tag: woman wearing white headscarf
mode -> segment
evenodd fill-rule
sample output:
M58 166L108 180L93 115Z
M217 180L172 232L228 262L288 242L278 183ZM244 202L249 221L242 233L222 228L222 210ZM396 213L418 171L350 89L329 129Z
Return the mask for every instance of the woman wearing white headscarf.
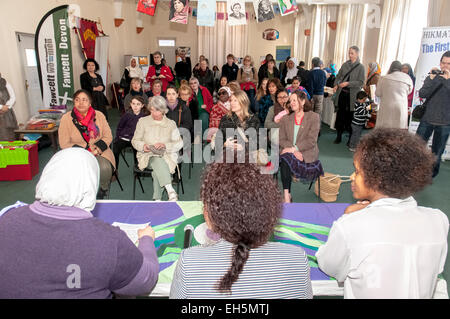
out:
M138 247L119 229L94 218L91 212L95 206L97 190L99 183L99 166L95 156L81 148L68 148L56 153L45 167L36 188L36 201L32 204L7 211L0 219L0 253L2 257L0 263L0 298L112 298L113 293L132 296L150 293L157 281L159 268L154 242L155 234L151 227L138 231L139 241Z
M134 58L131 58L129 66L126 67L124 71L123 77L125 78L127 85L123 86L124 92L124 96L125 96L129 93L130 89L131 81L134 78L138 78L142 80L140 81L144 81L144 75L142 70L139 66L138 63L137 58L133 57Z
M294 77L297 76L298 68L297 70L298 63L296 57L292 57L286 62L286 66L283 70L282 78L281 81L284 85L291 84Z

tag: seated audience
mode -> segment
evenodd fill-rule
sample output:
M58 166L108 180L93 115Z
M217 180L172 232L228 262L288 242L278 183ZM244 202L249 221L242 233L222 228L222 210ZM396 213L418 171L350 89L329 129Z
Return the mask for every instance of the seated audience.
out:
M150 99L150 97L159 96L165 97L165 92L162 91L162 81L161 81L157 79L153 81L151 85L151 90L146 92L146 94Z
M432 298L435 290L438 276L443 271L447 255L447 240L449 225L448 217L440 210L419 206L412 196L431 183L434 158L424 142L420 138L400 129L377 129L364 136L357 147L354 157L355 172L351 175L353 196L359 202L348 207L343 216L334 222L326 244L320 247L316 255L320 269L327 274L344 283L344 298L370 299L381 298L385 299Z
M235 58L233 54L228 54L227 57L227 63L222 66L222 68L221 75L227 77L228 82L234 81L237 79L237 75L239 68L234 61Z
M253 62L251 56L248 55L244 57L243 63L243 67L239 69L237 77L237 81L240 85L241 89L245 91L249 97L250 103L250 108L253 113L256 113L255 102L256 88L258 84L257 70L253 66Z
M297 66L298 63L296 57L292 57L288 59L281 75L281 83L286 86L292 83L293 78L297 76L298 71Z
M168 112L166 113L166 117L174 121L179 129L181 126L191 132L193 128L193 123L191 113L189 108L183 100L178 98L178 93L175 86L169 85L166 91L166 99L168 108Z
M256 92L255 101L255 114L258 115L259 113L259 104L261 100L266 94L268 79L269 78L264 78L259 84Z
M228 82L227 77L225 76L221 76L218 81L217 83L217 87L215 87L215 89L213 93L213 103L215 104L217 103L219 99L218 94L218 90L222 87L227 86Z
M182 83L178 90L179 99L185 103L185 104L189 109L191 114L192 122L193 123L195 122L194 121L199 119L198 101L196 97L194 96L193 95L191 87L188 84ZM193 126L192 129L191 133L192 137L191 139L193 139Z
M276 79L270 79L267 84L266 95L262 97L258 103L258 115L260 122L261 125L264 125L265 120L270 107L276 102L275 94L278 90L282 90L284 89L282 85L281 84L279 79L275 78Z
M191 99L197 99L198 111L197 109L198 118L202 123L202 139L204 132L209 128L209 114L213 106L213 99L209 91L206 87L200 85L197 78L191 78L189 81L189 85L192 90L192 95Z
M262 81L266 77L265 75L267 70L268 64L266 63L270 60L273 60L273 55L271 54L267 54L264 61L262 62L260 68L259 66L258 75L259 85L260 85Z
M262 79L267 77L267 78L271 79L275 79L275 78L279 80L280 78L280 73L277 67L276 68L276 63L274 59L270 59L272 60L267 61L267 67L263 69L261 74L260 77Z
M146 82L149 82L151 86L155 80L159 79L162 83L162 91L165 92L169 82L173 81L174 79L173 73L171 72L170 68L162 63L162 56L160 52L156 51L153 55L154 65L149 66L148 72L146 76Z
M264 127L270 129L275 128L279 128L281 120L285 116L291 114L288 106L289 96L287 90L278 90L275 95L276 101L274 105L270 107L267 116L265 120Z
M230 109L228 113L221 118L219 125L219 129L221 132L221 138L217 138L217 135L214 143L216 152L219 155L224 146L227 147L238 149L242 146L239 142L244 139L242 135L238 137L240 131L241 133L250 128L254 128L258 132L260 124L256 115L250 113L249 110L250 100L249 102L248 97L244 91L239 90L231 95L230 100ZM236 130L234 136L227 136L227 127ZM243 140L247 146L248 145L248 141Z
M137 150L138 169L143 170L147 168L152 169L153 187L153 200L160 201L162 197L163 188L167 190L169 201L176 201L178 196L172 185L172 178L171 174L174 174L177 166L178 157L179 150L184 146L178 129L176 123L165 116L168 111L166 100L162 97L159 96L151 98L149 105L151 115L142 118L138 121L132 143L133 147Z
M217 104L213 106L210 114L210 118L208 136L207 140L210 141L212 137L217 131L221 120L224 115L228 114L230 108L230 104L229 100L232 94L230 88L224 85L219 91L219 100Z
M191 247L182 251L176 267L171 287L170 298L188 299L195 298L257 298L293 298L312 299L310 272L307 255L301 247L278 242L269 242L282 212L281 198L276 183L270 175L260 173L259 167L253 163L234 163L214 163L208 166L204 175L201 190L201 199L203 203L203 213L209 232L213 232L215 237L220 237L218 241L212 245Z
M106 195L110 185L111 177L115 169L115 162L114 155L110 148L113 138L110 127L105 117L102 112L94 110L90 93L84 90L78 90L73 97L74 107L72 111L63 115L61 119L58 132L59 144L62 149L74 147L80 147L89 151L95 156L100 167L100 185L98 197L100 200Z
M129 93L125 96L124 102L124 106L125 112L127 112L131 109L131 105L130 104L133 97L138 96L142 96L144 105L145 107L148 103L148 96L143 92L142 87L142 81L138 78L133 78L131 81Z
M146 105L143 97L139 96L132 96L130 103L130 108L121 118L117 126L116 132L116 136L113 143L113 151L117 169L119 166L120 154L122 150L128 147L132 147L131 141L134 135L137 123L139 119L147 115L144 111ZM133 147L134 157L136 159L136 151Z
M154 243L155 233L150 226L138 231L139 241L137 247L121 230L93 217L91 212L95 207L100 171L97 159L89 152L80 148L67 148L56 153L45 166L36 187L35 203L7 211L0 219L0 253L2 257L0 263L0 298L23 299L89 299L112 298L114 294L130 296L149 295L158 280L159 265Z
M210 94L213 95L214 89L214 77L213 72L209 69L207 60L204 60L200 62L200 66L197 74L197 78L200 85L207 88Z
M290 94L296 91L302 91L306 94L309 101L311 98L310 94L308 92L304 87L299 84L301 84L300 79L298 76L295 76L292 80L291 85L287 86L286 89L289 94ZM334 81L333 82L334 84Z
M318 136L320 129L320 119L319 115L311 110L311 105L304 92L296 91L289 98L289 106L292 111L291 114L283 117L280 124L279 138L280 152L280 165L281 177L284 193L284 201L289 204L292 200L291 191L292 176L305 182L311 182L321 175L323 175L323 169L318 159L319 153L319 149L317 143Z
M126 67L124 71L123 76L125 78L127 86L123 87L124 91L124 96L125 96L130 92L131 86L131 82L133 78L137 78L141 80L142 82L144 79L144 75L142 70L139 66L137 60L137 58L133 57L132 57L130 61L130 65Z

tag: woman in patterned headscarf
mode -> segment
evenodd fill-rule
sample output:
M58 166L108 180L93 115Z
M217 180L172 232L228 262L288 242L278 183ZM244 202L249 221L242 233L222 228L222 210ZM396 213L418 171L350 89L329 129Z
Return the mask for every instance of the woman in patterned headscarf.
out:
M379 79L380 81L381 73L381 69L378 63L374 62L372 62L368 64L368 69L369 69L366 83L363 89L367 93L369 97L371 97L370 86L373 85L377 86ZM368 122L366 124L366 128L374 128L376 123L376 112L371 114L372 115Z

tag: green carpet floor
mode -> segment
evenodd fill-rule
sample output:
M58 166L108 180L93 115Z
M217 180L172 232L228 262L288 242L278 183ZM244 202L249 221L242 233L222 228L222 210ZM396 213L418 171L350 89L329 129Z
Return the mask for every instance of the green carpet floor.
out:
M352 153L345 147L346 137L341 145L332 144L336 133L327 126L323 125L319 139L320 159L325 171L345 175L351 175L353 171ZM0 209L17 201L32 203L34 199L35 187L39 179L42 170L53 154L53 148L49 147L39 151L39 173L30 181L0 181ZM414 196L420 205L437 208L450 216L450 163L446 162L441 164L440 173L430 186ZM125 153L126 158L131 167L127 167L122 158L119 165L119 179L124 189L122 192L117 182L112 183L110 194L110 199L131 200L133 188L132 151ZM204 164L194 164L189 178L188 164L183 164L182 173L184 188L184 195L180 187L179 201L199 200L200 182ZM300 183L294 183L292 189L293 202L316 203L317 198L312 189L308 191L308 186ZM143 182L145 193L136 184L136 200L152 200L152 178L145 178ZM349 183L344 183L341 187L337 202L344 203L354 202ZM114 109L109 110L110 124L114 135L119 118L118 111ZM450 264L447 259L444 276L450 284ZM281 190L281 180L279 184Z

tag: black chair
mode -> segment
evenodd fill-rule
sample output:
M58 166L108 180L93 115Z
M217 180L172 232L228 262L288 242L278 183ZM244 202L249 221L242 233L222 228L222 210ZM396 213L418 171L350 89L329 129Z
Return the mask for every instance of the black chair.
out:
M137 165L137 163L136 163L133 168L134 181L133 184L133 200L135 200L136 185L136 181L138 181L142 191L142 193L145 193L141 179L142 178L148 177L152 178L152 174L153 170L148 168L143 169L145 170L140 170ZM181 163L177 164L176 171L172 176L172 182L174 178L173 179L174 174L177 174L178 179L177 188L177 194L179 194L179 187L181 183L182 193L183 195L184 193L184 187L181 173L180 169Z

